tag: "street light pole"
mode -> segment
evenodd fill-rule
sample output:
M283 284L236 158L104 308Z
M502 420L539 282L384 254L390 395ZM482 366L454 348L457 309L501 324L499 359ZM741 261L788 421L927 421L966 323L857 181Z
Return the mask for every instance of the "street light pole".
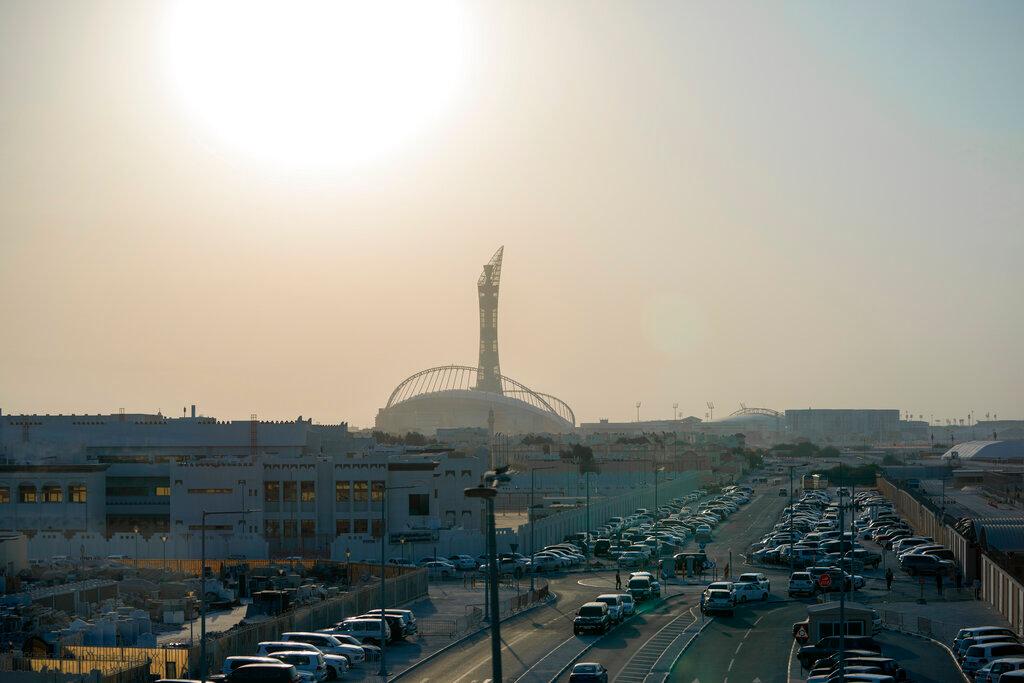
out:
M387 641L385 629L386 623L385 617L386 603L386 580L385 547L387 532L387 518L388 496L389 491L403 490L417 488L413 486L389 487L385 481L382 491L381 510L381 538L380 587L380 617L382 625L382 630L380 646L381 653L379 675L382 679L386 680L388 675L386 668L386 651ZM404 544L403 546L403 558L404 556Z
M530 554L531 562L530 589L531 593L535 588L535 577L536 573L535 558L536 551L535 544L534 496L535 488L535 472L541 470L550 470L556 468L553 466L545 466L541 467L533 467L530 471L530 479L531 483L530 492L528 516L528 520L530 525Z
M491 640L492 680L496 683L503 682L501 652L500 618L498 588L498 573L496 551L496 535L494 515L494 500L497 495L497 487L501 483L509 480L506 466L485 473L483 482L480 486L464 489L464 495L471 498L481 498L485 499L488 562L490 591L489 600L491 615Z
M201 611L199 679L205 681L207 677L206 628L206 613L207 609L206 602L205 580L206 560L206 539L207 517L221 515L252 514L260 511L248 509L233 511L201 511L201 556L200 579L200 601Z

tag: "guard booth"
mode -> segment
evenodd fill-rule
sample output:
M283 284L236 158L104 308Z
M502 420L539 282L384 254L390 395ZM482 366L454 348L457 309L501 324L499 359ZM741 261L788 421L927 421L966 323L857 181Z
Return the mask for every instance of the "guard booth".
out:
M808 642L815 643L822 638L841 634L839 617L840 607L838 600L828 603L809 605L807 609L808 617L806 624L808 635ZM846 635L855 636L871 636L873 631L873 609L862 604L847 601L845 607Z
M675 575L688 578L702 575L708 568L708 558L702 550L701 552L685 552L676 554L673 558L673 570Z

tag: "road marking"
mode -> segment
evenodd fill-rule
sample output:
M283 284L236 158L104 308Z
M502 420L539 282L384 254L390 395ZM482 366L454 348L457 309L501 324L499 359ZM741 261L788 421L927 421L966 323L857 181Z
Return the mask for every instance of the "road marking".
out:
M743 644L742 640L737 646L737 647L734 653L738 655L741 648Z
M727 672L731 672L731 670L734 664L735 659L731 659L728 666L727 671Z
M575 635L561 642L522 673L515 681L520 681L526 678L529 673L538 666L546 659L553 654L563 646L571 641L580 639ZM488 662L492 659L489 657L482 661L485 663ZM454 681L451 683L458 683L458 681Z
M743 638L745 641L752 631L752 629L747 629Z
M463 675L458 678L453 680L452 683L458 683L470 675L474 671L481 666L491 661L491 657L489 656L480 660L470 668ZM505 650L520 641L535 634L533 631L527 631L519 636L509 641L503 645L502 650Z
M756 626L764 617L764 615L761 615L755 620L754 625Z

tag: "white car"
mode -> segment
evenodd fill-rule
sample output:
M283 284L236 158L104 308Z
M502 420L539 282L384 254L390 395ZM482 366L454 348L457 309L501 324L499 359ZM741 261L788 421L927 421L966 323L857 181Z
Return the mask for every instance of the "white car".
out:
M756 572L741 574L735 583L755 583L762 587L767 591L771 591L770 580L764 573Z
M557 571L561 566L560 562L550 555L538 553L532 557L532 567L535 572L544 572Z
M633 551L626 551L618 556L617 563L620 568L630 568L641 567L645 562L645 558L641 553Z
M343 656L348 660L350 665L356 665L362 663L365 658L365 652L360 646L347 643L330 634L314 632L288 632L281 635L281 642L296 643L313 646L326 655L326 654Z
M281 651L271 654L273 658L295 667L303 681L307 683L320 683L329 677L328 668L323 654L306 650L299 650L295 651Z
M624 617L632 616L635 612L636 607L632 595L628 593L620 593L619 596L621 598L623 605L623 613Z
M759 583L736 583L734 586L734 595L737 602L742 603L756 601L764 601L768 599L770 592Z

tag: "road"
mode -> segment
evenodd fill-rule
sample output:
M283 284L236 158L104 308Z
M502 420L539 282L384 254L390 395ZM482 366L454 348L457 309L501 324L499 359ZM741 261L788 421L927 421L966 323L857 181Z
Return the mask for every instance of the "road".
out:
M610 680L626 683L641 680L636 674L645 673L672 647L680 647L699 624L700 614L694 609L702 586L666 586L669 599L645 604L637 615L604 636L572 636L572 619L578 607L600 593L614 589L614 571L587 575L579 573L551 579L551 588L559 597L558 602L502 623L502 659L504 680L520 683L548 683L567 665L575 661L600 661L611 671ZM788 499L773 495L773 490L762 488L750 503L715 530L715 541L706 548L709 555L718 560L719 571L724 567L732 549L735 574L743 570L741 552L775 522ZM485 633L477 636L410 672L404 679L418 683L480 683L491 678L490 637ZM583 650L589 646L593 648L580 658ZM564 674L559 680L569 680Z

